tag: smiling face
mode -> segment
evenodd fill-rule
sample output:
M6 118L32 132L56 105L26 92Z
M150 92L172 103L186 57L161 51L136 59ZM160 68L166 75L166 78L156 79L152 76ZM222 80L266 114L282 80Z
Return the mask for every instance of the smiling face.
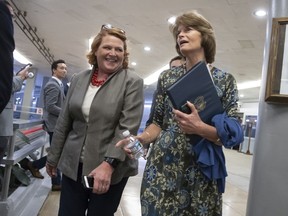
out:
M61 80L65 78L67 73L67 67L65 63L59 63L58 62L57 67L56 69L53 69L53 76L54 76Z
M102 41L95 53L95 55L97 58L98 68L100 72L108 74L111 74L115 72L122 66L124 58L124 42L120 39L114 36L110 35L107 35L102 38Z

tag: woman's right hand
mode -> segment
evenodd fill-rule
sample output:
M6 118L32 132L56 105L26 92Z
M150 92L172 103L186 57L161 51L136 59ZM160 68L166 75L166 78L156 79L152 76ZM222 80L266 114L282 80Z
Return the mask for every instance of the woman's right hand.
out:
M124 138L126 139L123 139L119 141L116 143L116 147L122 148L126 154L130 159L133 159L132 152L129 148L127 148L128 143L129 145L129 138Z

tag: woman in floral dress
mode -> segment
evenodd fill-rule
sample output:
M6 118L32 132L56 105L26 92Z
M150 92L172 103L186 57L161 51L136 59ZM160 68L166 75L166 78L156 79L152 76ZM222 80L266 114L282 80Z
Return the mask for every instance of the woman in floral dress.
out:
M216 46L213 28L207 20L195 10L179 16L171 29L175 39L177 52L186 59L186 63L182 66L165 71L159 76L152 113L152 123L137 137L144 145L155 141L144 172L141 190L142 216L222 216L222 193L224 192L226 172L224 155L222 151L223 146L230 147L237 144L243 140L243 133L240 125L236 118L238 95L236 81L232 75L216 68L210 67L211 74L219 97L226 112L214 116L211 125L204 123L199 116L195 106L191 103L187 104L193 113L187 114L174 109L166 93L167 88L197 63L202 60L210 64L214 62ZM210 159L209 164L203 164L201 160L203 155L205 160ZM204 152L208 149L211 153L213 157L209 158ZM125 144L124 140L116 145L120 146ZM130 151L124 148L129 156ZM190 90L193 91L193 85Z

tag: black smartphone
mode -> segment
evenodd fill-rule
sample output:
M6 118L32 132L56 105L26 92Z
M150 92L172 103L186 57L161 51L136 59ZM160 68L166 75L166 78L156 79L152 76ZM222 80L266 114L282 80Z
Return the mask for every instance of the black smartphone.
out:
M21 68L20 69L16 74L16 75L21 71L27 67L31 67L32 65L33 64L29 63L27 64Z
M93 187L94 182L94 178L91 176L83 176L83 183L86 188L88 188L92 189Z

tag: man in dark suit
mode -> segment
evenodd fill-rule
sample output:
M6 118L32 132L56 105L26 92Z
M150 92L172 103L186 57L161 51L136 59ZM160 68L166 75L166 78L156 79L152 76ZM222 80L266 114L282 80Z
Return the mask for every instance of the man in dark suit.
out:
M6 106L9 101L12 92L13 72L13 53L15 46L13 34L14 34L13 24L12 17L14 16L13 9L10 4L6 1L0 0L0 114Z
M44 107L43 112L44 128L49 135L49 140L51 145L51 143L55 126L59 115L61 110L64 103L65 96L64 91L64 87L62 81L66 76L67 72L67 68L66 64L64 60L60 59L61 60L54 61L51 66L52 76L49 80L44 87L43 91ZM61 190L61 173L57 169L57 176L52 177L52 191L57 191ZM37 160L32 162L33 168L40 169L44 167L46 163L46 156Z

